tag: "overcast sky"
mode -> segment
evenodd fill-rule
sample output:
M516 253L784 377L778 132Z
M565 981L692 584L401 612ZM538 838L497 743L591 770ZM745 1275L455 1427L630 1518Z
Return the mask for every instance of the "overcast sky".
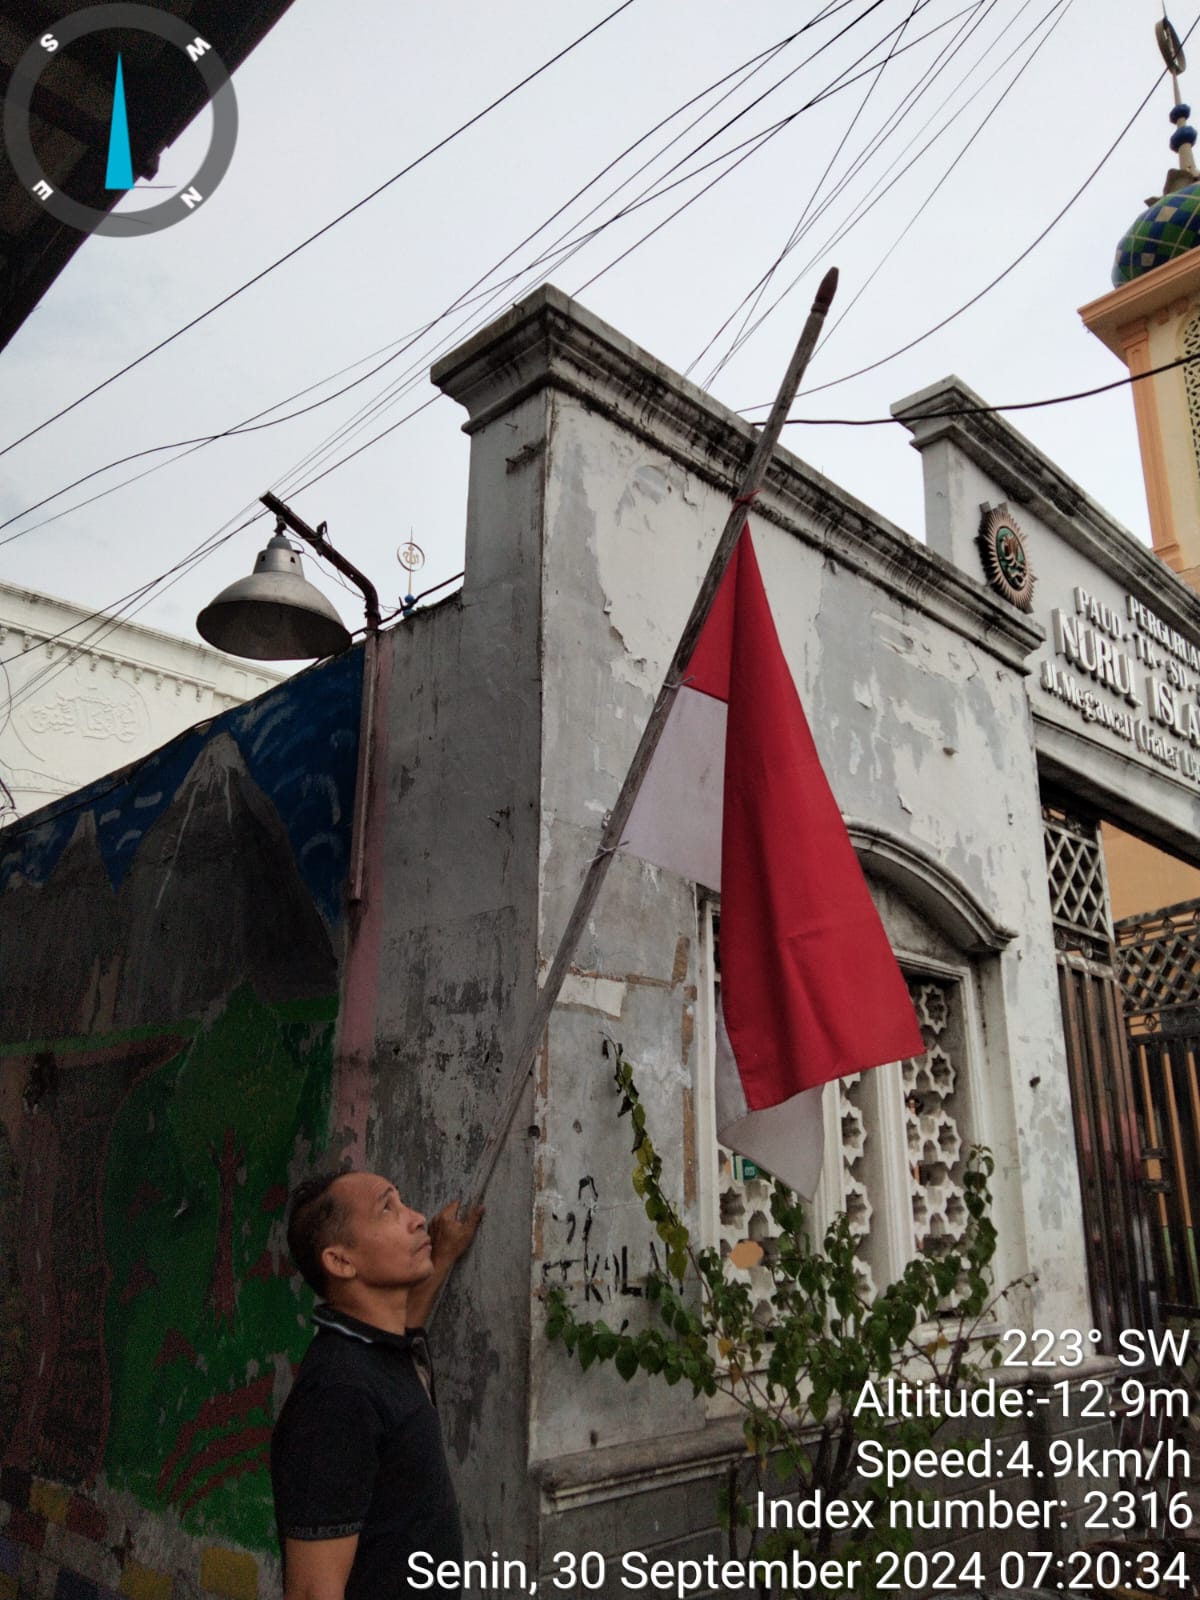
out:
M461 568L468 450L460 409L445 397L304 493L309 458L368 406L387 405L319 462L326 466L430 398L429 363L545 277L738 411L771 401L823 269L838 265L842 287L809 383L829 383L892 353L978 294L1038 237L1100 164L1079 200L1009 276L944 329L872 372L797 402L795 415L883 417L892 402L954 371L992 404L1043 398L1112 381L1124 369L1081 325L1076 308L1108 291L1114 244L1174 162L1169 151L1171 93L1152 36L1161 0L694 0L635 0L535 81L254 288L83 406L0 459L0 522L122 454L224 430L317 384L291 411L361 376L373 362L330 376L442 319L383 371L329 404L281 426L218 442L66 516L57 514L165 456L115 470L0 531L31 530L0 549L0 578L101 608L165 571L275 488L375 580L386 605L405 590L395 548L412 535L428 554L420 588ZM614 9L619 0L538 0L420 7L395 0L298 0L235 76L241 126L233 166L218 191L183 224L141 239L89 239L0 358L0 448L261 270L407 164ZM1013 422L1140 538L1148 537L1130 394L1015 415ZM784 443L914 536L922 535L920 464L902 429L790 428ZM137 613L138 620L194 638L194 614L222 586L249 571L269 523L243 531ZM574 256L523 272L566 228L595 229L656 179L669 184L790 116L788 124L675 219L668 215L736 159L735 154L607 227ZM718 372L742 317L701 353L803 224L804 236L777 268L759 312L796 286ZM514 247L675 108L730 72L735 75L639 146L531 244ZM186 183L208 146L207 112L165 157L157 182ZM516 249L487 282L495 298L450 311L453 301ZM738 68L808 23L815 23L747 78ZM352 628L362 609L334 583L320 580ZM587 282L659 222L662 229L594 282ZM1182 35L1196 20L1195 0L1171 18ZM1148 92L1151 100L1109 157L1103 158Z

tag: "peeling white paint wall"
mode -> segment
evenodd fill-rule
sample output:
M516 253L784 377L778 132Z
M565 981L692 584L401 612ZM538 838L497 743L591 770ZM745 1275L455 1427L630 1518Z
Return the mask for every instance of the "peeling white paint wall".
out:
M375 1149L448 1195L464 1180L489 1126L541 973L547 969L700 582L752 435L746 424L552 289L543 289L443 361L433 377L468 412L473 454L463 598L394 634L384 855L387 904L375 1073ZM779 632L832 786L859 846L894 946L913 970L960 971L970 999L972 1135L995 1148L1001 1278L1038 1272L1030 1314L1043 1327L1087 1327L1090 1315L1046 883L1027 661L1041 647L1041 630L953 565L961 506L980 486L956 457L931 495L936 548L919 545L783 452L750 521ZM618 857L579 946L491 1195L485 1231L456 1289L443 1339L470 1544L514 1555L570 1546L706 1550L713 1525L713 1474L729 1443L686 1391L577 1366L539 1334L546 1285L562 1282L582 1311L638 1327L648 1311L640 1288L656 1242L630 1185L629 1123L620 1120L603 1041L617 1039L636 1066L652 1132L685 1215L699 1227L711 1140L698 1120L706 1058L699 921L692 885Z

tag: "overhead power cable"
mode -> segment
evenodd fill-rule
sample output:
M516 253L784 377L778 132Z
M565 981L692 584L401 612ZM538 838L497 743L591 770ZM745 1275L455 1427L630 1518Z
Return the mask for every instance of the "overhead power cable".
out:
M579 294L642 245L703 195L802 115L869 75L874 67L869 67L842 82L834 79L834 84L819 92L794 111L735 148L751 145L740 158L674 212L663 219L629 247L576 289L574 293ZM915 48L956 20L961 12L933 26L927 32L903 47L902 54ZM969 6L963 10L973 9Z
M39 649L65 640L66 636L91 622L95 624L85 636L65 643L62 660L48 659L13 691L7 673L7 665L30 652L21 652L0 660L9 688L6 709L7 717L17 707L27 701L82 654L94 653L111 632L124 625L150 602L178 582L219 547L266 513L262 508L240 524L210 537L165 572L133 591L113 608L94 612L39 643Z
M711 166L716 165L738 151L745 151L742 155L695 195L692 196L667 217L652 228L631 246L609 262L588 280L573 292L577 294L600 278L668 223L679 215L723 178L759 149L765 141L779 132L804 111L846 88L867 75L873 69L869 67L862 72L841 83L836 79L820 93L812 98L796 111L763 129L708 163L698 171L702 172ZM436 394L397 422L392 424L321 472L299 484L291 484L287 491L291 494L298 494L355 458L393 432L404 422L436 402L441 397ZM410 392L423 378L425 357L417 364L414 376L408 378L402 377L397 380L395 388L390 396L383 397L367 408L367 417L393 403L405 392ZM622 210L569 249L567 253L560 256L556 264L559 265L592 237L602 232L622 215L626 214L647 202L645 198L647 191L643 191L637 198ZM960 12L932 28L928 32L904 47L905 51L914 48L942 28L948 25L965 13ZM649 197L652 199L672 188L678 187L679 183L687 180L677 180ZM361 422L349 425L343 431L359 431L365 423ZM317 453L318 460L322 454L328 454L327 449L321 449ZM895 30L893 28L880 43L885 42ZM671 169L655 181L661 183L663 177L668 176ZM514 280L509 280L508 286L503 284L500 288L509 287ZM975 8L967 6L967 12ZM694 177L697 173L691 173L688 177ZM859 57L859 63L866 58Z
M259 272L136 358L60 410L0 449L0 458L66 415L230 303L379 196L511 98L631 6L636 0L623 0L616 8L479 111L363 197Z
M906 425L911 422L965 416L985 415L1045 408L1076 402L1116 390L1200 361L1200 351L1138 373L1131 373L1121 378L1087 389L1042 399L993 405L963 406L927 412L907 412L901 416L888 416L873 418L787 418L784 426L869 427L891 425Z
M242 422L214 433L146 448L110 462L85 474L30 505L0 524L0 531L65 494L98 476L117 467L153 454L174 451L181 453L173 459L180 459L183 455L190 454L222 439L279 425L332 402L370 378L401 356L440 323L453 314L455 309L465 304L471 304L472 293L483 284L519 250L532 241L610 171L647 140L680 115L740 74L744 74L738 83L717 100L716 105L720 104L758 72L762 70L778 53L802 35L817 26L819 22L847 8L855 0L840 0L840 3L830 3L813 19L774 44L758 52L690 98L662 119L603 167L540 225L502 257L441 313L411 333L392 341L375 351L373 355L381 355L388 351L393 352L369 372L362 374L350 384L310 406L282 417L274 418L266 422L260 420L281 407L321 386L319 383L311 385L249 417ZM83 508L129 484L140 480L151 473L171 464L171 462L160 463L144 472L140 472L81 502L10 536L10 540L0 540L0 546L27 533L46 526L61 517ZM671 140L631 175L622 181L606 198L611 198L669 149L715 109L711 106ZM547 260L549 256L545 253L531 264L478 297L489 304L510 288L513 283ZM844 29L834 36L834 42L842 37L881 4L884 0L873 0L866 10L862 12ZM555 241L555 246L595 213L605 201L601 201ZM321 382L332 381L362 362L360 361L344 368ZM798 67L774 84L766 93L769 94L793 76ZM826 44L800 64L801 68L808 64L828 46ZM585 236L585 243L602 230L602 227ZM335 440L350 425L343 425L333 436ZM428 361L427 356L418 363L422 373ZM703 143L691 151L686 159L690 159L698 149L704 148ZM752 102L746 111L762 101L765 95ZM187 327L195 326L202 317L193 320ZM610 222L618 219L626 213L622 210ZM368 413L376 408L378 401L368 408ZM371 360L373 356L366 356L360 360ZM393 350L393 346L398 344L401 348ZM567 254L574 253L575 246Z
M1050 21L1049 26L964 143L952 162L852 296L840 310L839 314L827 331L826 342L841 326L903 241L913 229L1012 93L1017 84L1042 51L1071 10L1077 0L1055 0L1049 11L1039 19L995 69L997 74L1003 71L1040 28ZM968 108L965 102L951 121ZM1018 16L1027 8L1027 0Z
M889 122L866 142L876 154L926 95L931 93L942 74L988 19L1000 0L981 0L980 4L964 15L966 19L957 35L946 42L932 65L893 113ZM812 209L819 189L811 197L789 239L777 258L710 339L686 370L690 373L717 341L751 298L758 304L767 285L786 257L811 231L827 208ZM877 193L867 204L868 210L878 201L880 188L872 179L873 161L866 166L856 161L844 176L836 196L840 201L852 193L857 180L864 176ZM747 337L748 314L726 354L704 381L709 386ZM928 145L898 171L893 163L885 192L893 192L896 185L926 152ZM994 44L994 40L960 80L955 91L943 98L939 111L979 68ZM896 159L901 161L937 115L936 110ZM768 311L767 316L795 286L798 278L811 269L811 260ZM857 219L860 205L852 205L852 227ZM765 318L760 318L748 331L751 335Z
M746 313L739 335L745 328L779 265L798 240L800 229L809 212L816 203L829 175L846 146L855 123L863 116L882 79L888 65L892 60L906 28L921 8L918 0L914 0L912 8L901 29L897 32L887 55L870 80L856 109L851 111L849 121L840 139L834 147L824 168L813 187L799 219L783 249L772 265L749 293L754 297ZM685 376L689 376L699 360L732 319L746 304L747 296L701 353L685 371ZM706 381L705 388L710 385L719 366Z
M745 105L716 130L706 136L683 156L655 178L631 200L592 229L572 240L572 235L603 206L677 143L716 107L711 107L612 189L581 218L579 218L528 264L475 298L483 304L461 320L443 338L435 350L446 348L457 336L466 338L472 330L485 322L488 307L502 299L510 299L519 292L526 292L533 285L527 281L524 290L518 292L516 285L536 273L536 282L544 281L549 271L555 270L602 233L633 212L701 174L709 167L719 164L746 146L754 148L788 124L798 112L780 120L704 164L672 182L667 180L763 101L836 42L845 36L879 8L885 0L871 0L843 28L815 50L800 63ZM745 75L734 88L743 86L787 45L815 26L816 22L846 8L847 0L840 6L827 8L819 17L746 62L688 101L660 122L596 175L523 242L533 239L618 163L668 122L738 74L745 71ZM339 439L344 440L368 424L372 416L394 403L424 380L426 369L434 352L424 351L411 366L396 379L393 385L335 432L327 443L310 452L304 461L315 465L335 448ZM428 325L430 329L465 304L472 304L470 297L473 291L514 255L523 246L517 245L445 311ZM378 441L394 431L399 424L394 424L373 436L368 445ZM296 493L329 474L323 472L299 488L292 486L286 492ZM353 459L368 446L361 446L342 458L338 465ZM720 106L729 96L731 89L714 103ZM836 78L822 93L827 95L838 82ZM601 276L616 263L612 262L595 276ZM423 404L408 416L425 409ZM678 215L688 202L671 215ZM894 29L884 36L884 41L892 35ZM303 470L303 463L295 469L297 473Z
M858 79L852 76L846 84L839 84L837 77L804 106L773 124L751 136L740 144L734 146L701 167L670 183L664 181L685 162L692 159L721 133L728 130L747 111L759 103L795 73L796 68L792 70L761 95L740 111L713 134L709 135L664 173L659 175L647 188L642 190L635 198L595 228L587 232L582 238L570 243L554 257L554 265L561 265L587 243L602 233L616 222L643 206L669 192L680 185L703 173L707 168L725 161L742 149L749 147L748 153L753 153L761 144L790 123L801 112L820 102L824 98ZM358 415L358 419L353 419L335 431L331 441L309 452L304 461L317 465L322 457L328 454L332 448L336 448L336 443L339 438L344 439L350 434L361 430L370 420L372 416L396 401L420 382L424 381L426 369L431 355L426 351L406 372L401 374L392 387L374 401L369 403ZM395 431L398 427L436 402L440 396L434 395L398 420L374 435L365 444L358 446L329 467L297 485L294 481L295 476L303 470L303 463L291 472L283 475L274 487L279 488L284 484L288 485L286 493L297 494L329 475L332 471L354 459L370 447ZM532 271L545 266L549 253L555 251L555 245L551 245L548 251L515 274L486 292L483 298L486 306L502 296L510 297L513 290L513 285ZM810 23L806 27L789 36L778 44L750 59L743 67L748 66L755 62L760 64L753 69L758 70L786 44L791 42L814 24ZM463 320L442 339L439 349L450 343L456 335L460 335L465 324L470 323L474 326L480 326L485 318L485 313L477 312ZM862 21L876 9L883 0L874 0L862 11L835 37L840 39L853 27ZM425 331L435 326L453 312L454 306L462 303L465 296L470 294L472 290L467 290L447 311L442 313L428 324ZM595 178L586 185L569 201L553 215L557 216L595 183ZM736 68L733 74L727 74L703 93L710 93L713 88L718 87L743 68ZM804 60L801 66L811 63L827 46L828 42ZM886 42L896 30L892 28L872 49L879 48L879 44ZM615 265L615 260L602 269L590 282L601 276ZM647 134L633 144L622 154L627 154L646 139ZM680 111L688 109L700 96L695 96L681 107ZM631 180L627 178L615 190L610 192L609 199ZM503 257L498 265L510 259L520 245ZM676 216L692 202L689 201L672 213L672 217ZM611 162L596 177L602 176L611 169L615 162ZM593 207L592 211L586 214L582 221L586 221L599 207ZM669 149L671 144L677 142L677 138L670 142L658 155L665 153L665 149ZM560 239L569 239L572 230L568 229L566 235L560 235ZM406 348L414 344L421 335L417 335L414 339L410 340ZM544 224L529 237L534 237L545 228ZM852 70L847 67L839 77L844 77L846 72ZM865 60L870 53L869 50L859 61ZM661 121L651 133L664 125ZM487 274L483 279L477 280L477 284L486 281ZM911 48L923 41L916 40ZM577 222L573 228L578 228L581 222ZM647 234L640 243L651 235ZM835 9L845 9L843 5ZM645 171L644 166L637 171ZM706 192L711 183L701 193ZM671 116L679 115L678 111ZM927 33L922 39L929 37ZM624 259L620 255L617 260ZM664 122L672 119L667 117ZM477 285L471 285L473 290ZM694 121L690 126L695 127Z
M927 330L886 355L854 371L803 391L804 398L842 385L879 369L912 350L949 325L978 303L1010 275L1044 240L1068 213L1087 190L1132 128L1159 88L1167 74L1164 68L1131 116L1084 181L1037 236L1009 264L978 292ZM1199 15L1184 37L1184 44L1189 41L1200 20ZM767 405L756 405L745 409L767 409Z
M264 508L259 508L239 523L234 516L215 533L209 535L183 557L160 574L134 589L120 599L77 620L58 632L41 641L42 645L60 642L77 629L94 621L105 622L113 620L121 609L138 600L151 589L182 569L202 559L228 540L267 514ZM19 659L27 652L20 651L0 659L0 666ZM252 510L250 505L243 508L243 514ZM229 522L238 524L229 528Z
M125 619L126 614L132 615L138 610L142 609L148 602L152 592L155 588L162 585L165 579L171 578L170 582L178 582L178 577L170 578L170 574L178 571L179 576L183 576L183 571L201 560L227 538L249 525L249 521L257 520L257 517L251 517L248 521L243 523L237 528L233 529L228 533L198 547L173 568L169 568L166 573L161 574L156 578L151 580L145 585L141 586L108 608L107 612L99 613L93 613L90 617L82 619L63 632L64 634L73 632L91 620L96 620L99 625L84 641L76 641L76 648L85 648L93 645L99 637L106 633L120 621ZM679 109L686 109L697 100L701 99L711 92L713 87L719 87L731 77L735 76L746 67L752 69L742 81L745 82L749 76L752 76L754 71L760 70L763 65L776 54L778 50L795 38L812 27L823 18L834 14L838 11L846 8L853 0L842 0L840 5L827 5L824 10L818 17L813 19L801 29L788 36L778 44L749 58L747 62L743 64L743 68L735 68L732 73L726 74L714 85L703 91L700 95L694 96ZM436 395L396 422L355 450L314 477L309 479L303 487L307 487L324 477L362 452L380 439L393 431L412 416L416 414L441 397L440 395ZM266 412L260 412L242 424L237 425L236 429L226 430L221 434L210 436L206 436L202 439L194 441L180 441L178 445L190 449L202 448L205 443L209 442L210 438L214 440L218 438L239 430L253 431L252 425L271 410L277 409L278 405L290 403L290 401L277 402L275 406L269 407ZM417 334L402 341L402 350L395 353L397 354L403 353L403 349L408 347L425 331L436 324L441 318L437 318L423 330L418 330ZM52 676L54 672L62 669L65 663L55 663L52 667L48 666L38 676L38 681L44 681L47 676ZM655 131L665 123L671 121L678 111L669 117L661 120L649 134L645 135L630 148L636 148L636 143L642 143L647 137L651 137ZM576 198L583 193L597 180L593 179L578 192ZM313 386L309 386L309 390L301 390L298 395L293 395L291 399L298 398L305 393L310 391ZM612 162L597 176L603 176L604 171L610 170L617 162ZM553 215L558 216L567 207L563 206ZM86 479L77 480L71 487L76 487ZM530 237L534 237L543 229L537 229ZM31 507L19 515L27 515L29 510L36 509ZM22 692L28 689L29 685L22 685ZM154 452L137 452L138 456ZM172 446L163 446L156 449L168 449ZM97 474L93 473L85 476L89 478ZM345 371L352 370L352 367L341 369ZM369 373L363 376L368 378L373 374ZM137 474L138 478L146 474ZM384 345L383 350L390 348ZM867 11L874 9L872 5ZM516 252L508 252L510 256ZM354 386L348 384L347 389ZM568 200L568 206L573 202ZM509 256L501 259L508 260ZM618 161L624 157L617 157ZM347 391L343 389L339 394ZM134 459L133 456L125 459ZM520 249L520 245L514 248ZM376 354L383 353L377 351ZM336 398L336 396L326 398ZM285 419L275 419L276 421ZM372 371L380 370L377 368ZM45 497L49 499L54 497ZM58 491L61 493L66 491Z
M268 421L258 420L268 414L260 412L242 422L216 433L166 443L138 450L85 473L67 485L42 498L0 524L2 530L52 501L106 472L151 455L174 451L189 454L202 447L222 439L263 431L306 415L337 399L379 372L389 362L385 360L367 373L319 401ZM21 530L0 541L1 547L46 524L42 523ZM134 481L147 474L139 474L126 482ZM267 410L273 410L283 401Z
M180 563L177 563L175 567L168 569L167 573L161 574L155 579L151 580L148 584L142 586L124 598L122 602L117 602L115 608L110 608L109 614L101 613L92 614L99 625L92 633L87 636L86 640L76 642L75 649L93 646L96 640L118 624L123 618L122 613L134 614L138 610L142 609L149 601L152 591L157 587L161 586L171 573L178 573L178 576L170 579L166 586L169 587L171 583L179 581L179 577L183 576L183 571L201 560L216 547L217 543L223 543L225 538L232 537L233 533L241 531L241 527L249 526L249 522L241 523L240 528L235 528L220 537L206 543L195 550ZM425 409L442 396L436 395L425 402L423 405L419 406L395 423L392 424L359 447L308 480L302 487L309 487L314 483L327 476L332 472L370 447L380 439L390 433L418 412ZM744 66L753 68L742 80L742 82L748 81L748 77L753 75L753 71L756 71L777 53L779 49L803 32L807 31L822 19L834 14L838 11L845 9L848 5L852 3L852 0L842 0L841 5L827 5L818 17L814 18L801 29L790 35L778 45L759 53L758 57L751 57ZM245 423L237 425L235 429L228 430L224 430L223 433L211 436L205 436L201 439L193 441L180 441L180 446L189 449L202 448L204 444L235 431L257 431L255 425L261 417L268 413L260 412L254 418L248 419ZM56 663L52 666L47 666L38 676L39 681L44 681L46 676L52 676L55 671L60 671L65 663ZM881 0L873 0L872 4L868 5L865 11L861 12L851 25L852 26L876 9ZM698 99L702 99L706 95L711 93L711 86L709 90L703 91L701 95L692 97L691 101L685 103L684 110L689 105L694 103ZM734 69L734 73L726 74L724 78L717 81L718 87L731 77L736 76L741 69ZM85 619L78 623L74 624L72 628L63 632L73 632L79 627L85 625L86 621L92 619ZM643 135L641 140L637 141L639 143L644 142L645 138L652 136L653 132L663 124L659 122L649 135ZM19 698L31 687L28 683L22 686L22 690L17 693ZM374 374L369 372L355 382L362 382ZM274 419L273 422L260 425L267 426L271 426L280 421L289 419L286 418L282 419ZM344 393L355 384L345 386L338 394ZM286 404L290 402L278 402L275 406L268 408L268 411L276 409L279 404ZM603 176L603 171L611 170L611 167L617 163L610 163L608 167L604 169L599 176ZM323 404L330 399L337 398L336 394L335 396L326 397L326 401L318 402L316 404ZM787 81L787 77L791 77L795 73L789 73L785 78L778 81L781 83ZM409 346L416 340L410 339L405 342L405 347ZM589 187L591 187L591 182L578 192L581 194ZM567 207L560 207L558 212L554 214L557 216ZM436 318L429 326L433 326L442 318ZM694 149L688 159L693 159L696 152ZM505 260L509 259L516 250L509 252L509 257L503 258ZM79 480L71 487L77 487L78 483L86 480ZM138 456L152 452L137 452ZM173 447L167 446L165 447L158 447L158 449L168 449ZM760 61L760 66L754 66L755 61ZM36 508L28 508L22 515L28 514L28 510ZM532 237L536 237L536 233L543 230L539 228ZM766 132L768 136L773 130L768 129ZM711 137L703 143L711 143ZM304 408L304 410L316 409L315 407ZM87 474L89 478L97 474ZM672 118L662 119L669 122ZM249 521L257 520L253 516ZM703 149L703 144L697 148ZM568 207L572 202L568 201L567 203ZM194 322L188 326L195 326ZM602 230L593 230L594 233ZM301 394L309 391L300 391ZM521 248L519 244L515 249ZM672 117L677 114L673 112ZM137 476L144 476L144 474L140 474ZM398 354L402 353L402 351L395 353ZM380 370L377 367L374 371ZM612 15L617 15L615 11ZM842 33L850 30L846 29ZM661 183L661 179L656 181ZM420 333L415 337L420 337ZM294 396L291 398L296 398L299 396ZM125 459L135 459L132 457ZM843 36L839 33L838 37ZM154 353L149 351L147 354ZM380 365L386 365L386 362ZM734 122L738 119L735 117ZM618 161L623 158L619 157ZM816 54L820 54L819 50ZM673 141L677 143L677 139ZM394 360L394 356L390 358ZM298 415L303 413L295 413ZM592 180L593 183L597 180ZM186 331L186 329L180 331Z
M1025 72L1040 53L1070 10L1075 0L1053 0L1052 4L995 69L996 74L1001 73L1041 28L1046 30L994 101L920 206L914 210L903 228L893 239L869 275L826 332L823 345L827 343L903 240L912 230L1009 96ZM879 189L865 207L856 211L848 226L835 233L839 246L849 233L865 220L900 178L909 172L969 107L969 101L957 109L894 178L887 191ZM769 318L791 292L826 254L832 239L826 239L785 290L731 347L726 360ZM983 55L981 62L999 42L997 38ZM1001 38L1015 23L1015 17L1004 29Z
M392 340L387 344L254 414L232 427L210 435L147 448L109 462L87 473L38 500L0 523L0 531L94 478L136 459L173 450L180 452L176 456L132 475L1 540L0 547L52 524L171 465L211 443L236 435L276 410L331 382L389 350L401 340ZM365 381L381 369L376 367L359 381ZM326 399L335 398L348 391L344 389Z
M373 436L373 438L369 440L364 444L360 446L350 453L349 455L345 456L308 480L305 484L301 485L301 489L309 487L316 482L323 478L328 476L340 466L345 465L350 460L361 454L372 445L377 442L382 438L394 431L405 421L409 420L410 417L417 414L418 412L427 408L427 406L432 405L440 396L435 395L428 400L422 405L417 407L414 411L408 413L406 417L402 418L397 422L392 424L381 432ZM608 271L612 266L616 264L616 261L608 263L608 266L603 269L601 273L594 275L598 277L602 275L602 273ZM144 586L147 588L152 588L155 583L161 582L165 574L160 576L160 578L156 580L152 580L150 585ZM773 127L772 129L764 130L764 134L756 137L760 137L768 135L776 131ZM626 251L616 258L617 262L630 252ZM136 591L139 595L145 591ZM694 199L699 198L699 196L695 196L691 198ZM726 159L728 156L729 152L726 152ZM655 229L650 231L653 232L658 231ZM677 212L672 215L678 215L678 210ZM785 122L791 119L784 119ZM746 142L753 143L753 140ZM728 175L726 174L721 174L721 176ZM686 203L689 204L693 202L691 201ZM662 227L661 223L657 226ZM711 183L710 185L706 187L711 187ZM684 209L682 206L680 210ZM195 559L201 558L200 556ZM874 70L873 68L868 70ZM809 103L815 103L814 101ZM1128 129L1124 130L1128 132ZM739 146L734 148L740 148ZM745 157L741 158L745 160ZM741 163L735 163L736 165ZM728 169L732 171L732 168ZM650 237L648 235L644 237ZM588 280L593 282L594 280ZM300 492L298 489L296 492ZM169 569L173 571L175 569Z

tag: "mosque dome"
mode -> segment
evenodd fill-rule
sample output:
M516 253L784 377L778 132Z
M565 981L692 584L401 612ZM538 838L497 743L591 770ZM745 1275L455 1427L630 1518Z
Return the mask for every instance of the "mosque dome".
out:
M1168 262L1200 245L1200 183L1191 183L1156 201L1136 219L1118 243L1111 281L1116 288Z

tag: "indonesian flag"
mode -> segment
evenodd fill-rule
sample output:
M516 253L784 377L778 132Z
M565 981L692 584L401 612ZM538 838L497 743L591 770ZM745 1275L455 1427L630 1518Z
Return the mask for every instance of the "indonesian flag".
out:
M717 1024L716 1117L720 1140L810 1198L820 1173L823 1150L821 1095L823 1083L877 1064L921 1054L925 1048L911 1002L823 770L773 623L747 526L742 532L679 689L625 829L622 847L637 856L720 892L720 983Z

